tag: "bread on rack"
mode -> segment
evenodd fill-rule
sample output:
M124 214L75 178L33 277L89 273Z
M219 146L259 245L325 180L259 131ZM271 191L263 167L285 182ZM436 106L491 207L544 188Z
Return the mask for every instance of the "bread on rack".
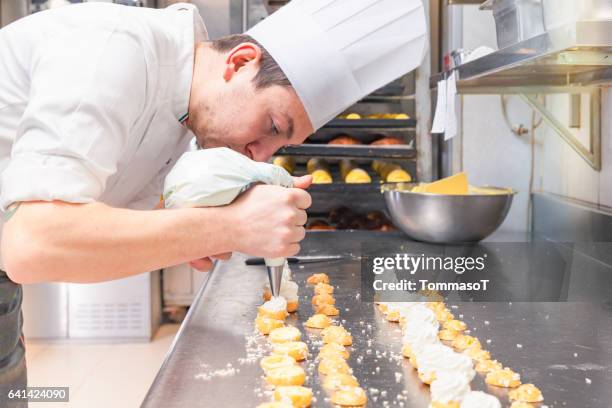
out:
M382 138L377 140L371 143L372 146L380 146L397 145L401 145L405 143L401 140L395 137L384 137Z
M362 184L371 183L372 179L366 171L358 167L356 163L351 160L345 159L340 162L340 172L343 179L345 183L350 184Z
M408 172L403 169L400 165L393 163L376 160L372 162L372 167L376 172L379 176L382 181L391 183L394 182L411 182L412 178Z
M296 164L294 158L290 156L281 156L274 158L273 163L273 164L283 168L289 173L292 174L295 170Z
M307 170L309 174L313 177L313 184L329 184L333 182L333 180L329 166L329 164L324 159L316 158L311 158L307 163Z
M360 141L353 137L349 135L344 134L339 136L338 136L327 143L330 145L357 145L362 144Z

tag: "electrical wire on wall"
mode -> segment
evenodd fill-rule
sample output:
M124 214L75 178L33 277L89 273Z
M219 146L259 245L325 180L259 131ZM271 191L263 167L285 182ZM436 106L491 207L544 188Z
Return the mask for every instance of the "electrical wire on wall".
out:
M535 133L536 129L543 123L543 117L538 115L536 110L532 109L530 128L526 128L521 122L517 125L513 125L509 118L506 97L505 95L500 95L500 99L503 117L506 124L509 129L515 136L520 137L528 135L530 148L530 167L528 189L529 194L527 202L527 231L531 231L533 226L532 223L532 208L533 202L532 197L535 180L535 144L536 146ZM546 105L546 98L543 96L543 104ZM541 97L536 94L536 98Z

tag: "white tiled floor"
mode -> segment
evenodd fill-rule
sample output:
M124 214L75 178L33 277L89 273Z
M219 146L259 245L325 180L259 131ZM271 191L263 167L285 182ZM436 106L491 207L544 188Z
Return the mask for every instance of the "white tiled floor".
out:
M127 408L139 407L147 391L160 367L178 329L179 325L163 325L158 331L153 341L149 343L111 344L87 344L27 342L28 386L70 386L70 403L44 403L45 408L96 408L100 407Z

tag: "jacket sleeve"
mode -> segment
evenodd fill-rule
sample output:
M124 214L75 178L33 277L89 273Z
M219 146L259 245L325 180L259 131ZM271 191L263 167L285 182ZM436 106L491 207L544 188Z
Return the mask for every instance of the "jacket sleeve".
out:
M9 163L2 175L0 205L4 210L13 203L27 201L51 201L56 200L74 203L86 203L96 201L104 191L108 178L117 171L117 164L130 142L129 137L131 128L144 109L146 94L146 65L142 46L132 38L112 28L105 30L76 30L49 40L42 50L34 53L30 67L30 96L13 145Z

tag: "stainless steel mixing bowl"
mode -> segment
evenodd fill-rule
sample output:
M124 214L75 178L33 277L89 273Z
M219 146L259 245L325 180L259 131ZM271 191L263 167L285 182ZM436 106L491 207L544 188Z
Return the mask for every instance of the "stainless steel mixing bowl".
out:
M499 227L507 216L516 191L494 187L487 187L488 189L495 190L498 194L444 195L395 190L386 186L383 190L385 201L393 223L410 237L416 240L437 243L458 243L477 242L487 237Z

